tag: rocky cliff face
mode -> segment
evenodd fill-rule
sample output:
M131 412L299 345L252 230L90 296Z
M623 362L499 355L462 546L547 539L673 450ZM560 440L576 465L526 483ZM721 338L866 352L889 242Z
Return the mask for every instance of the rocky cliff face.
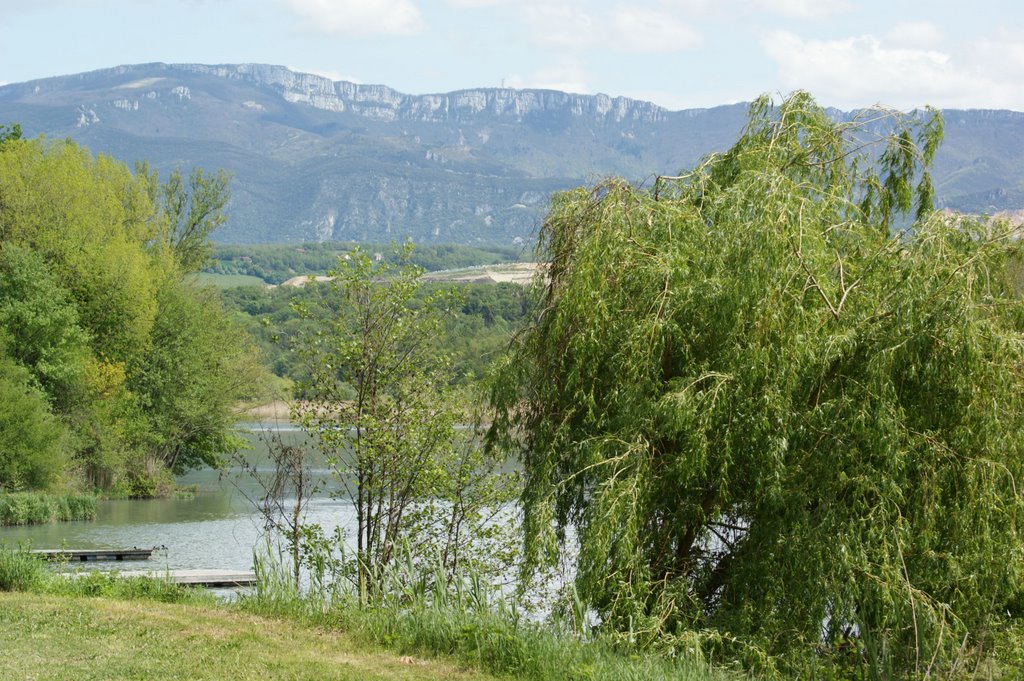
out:
M354 113L369 118L386 121L445 122L482 114L520 119L532 113L564 112L576 117L619 122L630 120L656 123L663 120L667 111L651 103L604 95L580 95L548 90L484 89L464 90L446 94L406 95L383 85L365 85L342 81L333 81L322 76L294 72L284 67L258 64L219 66L188 64L168 67L229 79L244 80L276 89L287 102L306 104L325 111Z

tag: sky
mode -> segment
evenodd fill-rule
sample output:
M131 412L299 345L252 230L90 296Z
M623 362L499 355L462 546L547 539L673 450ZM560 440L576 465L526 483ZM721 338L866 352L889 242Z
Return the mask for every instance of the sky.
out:
M0 0L0 83L13 83L134 63L269 63L352 82L384 84L412 95L481 87L549 88L588 94L601 93L651 101L673 110L748 101L761 94L784 95L796 89L808 90L823 105L849 109L879 104L904 109L930 105L942 108L998 108L1024 111L1024 2L1017 0L561 0Z

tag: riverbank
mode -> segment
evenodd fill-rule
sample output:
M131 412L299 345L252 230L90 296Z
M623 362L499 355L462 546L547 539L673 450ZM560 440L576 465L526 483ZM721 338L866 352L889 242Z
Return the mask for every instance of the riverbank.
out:
M485 681L494 677L444 661L402 656L359 641L341 632L308 626L300 622L266 618L224 607L158 603L148 600L124 601L101 598L63 597L21 593L0 593L0 679L93 679L142 678L158 681L165 679L265 679L269 677L302 680L352 680L443 679Z
M73 494L54 494L39 492L18 492L16 493L0 493L0 526L13 526L87 520L94 520L97 514L96 497Z

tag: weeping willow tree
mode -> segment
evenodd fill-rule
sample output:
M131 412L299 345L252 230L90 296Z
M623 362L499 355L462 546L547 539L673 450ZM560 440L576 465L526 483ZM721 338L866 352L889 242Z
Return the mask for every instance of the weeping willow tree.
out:
M538 286L540 314L515 343L492 396L498 411L491 435L519 440L527 479L524 495L527 567L555 561L569 532L578 541L576 588L607 628L665 640L678 632L700 630L727 655L753 651L792 669L803 664L867 665L874 672L924 676L978 659L1022 612L1024 377L1021 307L1010 276L1018 249L1015 230L998 221L969 219L934 212L928 169L943 134L936 111L915 118L877 109L837 123L806 94L796 93L777 106L763 98L752 105L749 123L734 147L679 178L661 178L647 191L614 180L556 197L537 246L548 267Z

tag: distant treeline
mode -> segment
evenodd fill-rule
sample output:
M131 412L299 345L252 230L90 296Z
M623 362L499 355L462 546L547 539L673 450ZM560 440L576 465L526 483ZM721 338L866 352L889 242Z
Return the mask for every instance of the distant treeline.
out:
M420 297L428 296L439 288L456 288L461 302L447 318L445 333L436 339L437 349L451 355L458 381L466 382L482 378L495 358L504 351L512 336L524 323L531 309L529 289L512 283L482 283L466 284L432 283L423 285ZM311 323L297 311L321 301L329 294L330 286L320 283L311 283L303 287L280 287L272 289L252 286L230 288L223 291L225 307L236 311L262 352L266 364L277 376L300 383L308 376L293 341L305 334L314 332Z
M350 242L325 242L286 245L282 244L220 245L214 248L212 259L203 271L212 274L247 275L258 277L270 284L279 284L293 277L310 274L324 274L336 266L337 258L353 251L358 244ZM418 245L413 252L412 263L429 271L433 271L520 261L526 255L521 247L503 246L472 246L453 244ZM382 244L359 244L362 249L389 261L395 257L391 246Z

